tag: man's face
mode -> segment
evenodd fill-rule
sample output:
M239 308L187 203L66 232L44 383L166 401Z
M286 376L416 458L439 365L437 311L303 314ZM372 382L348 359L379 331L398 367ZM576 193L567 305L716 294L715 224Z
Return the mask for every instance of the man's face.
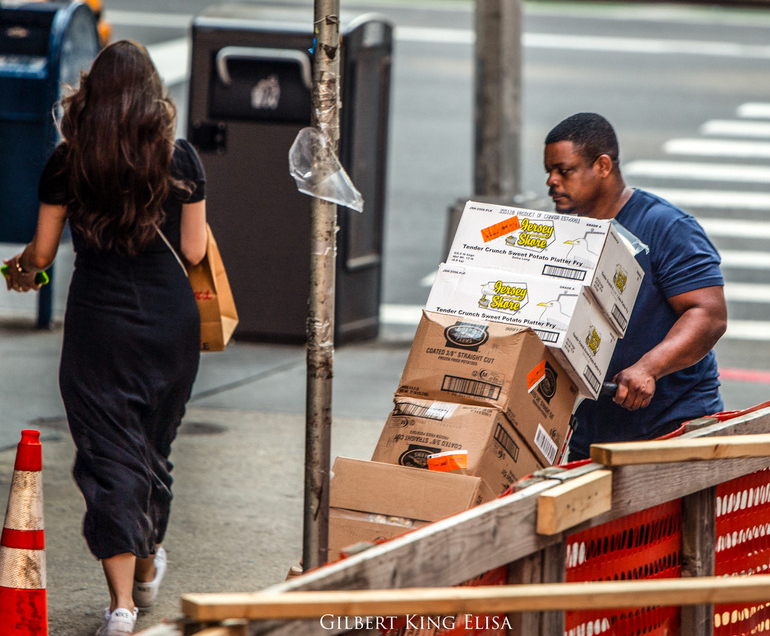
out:
M601 179L598 173L596 161L592 162L576 152L573 143L567 140L545 145L544 162L547 179L546 184L549 189L548 193L554 202L556 211L562 213L570 213L582 216L590 216L596 205L600 192Z

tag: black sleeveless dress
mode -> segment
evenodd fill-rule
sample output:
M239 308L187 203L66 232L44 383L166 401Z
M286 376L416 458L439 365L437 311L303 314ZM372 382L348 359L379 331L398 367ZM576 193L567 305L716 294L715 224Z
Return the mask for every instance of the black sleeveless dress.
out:
M77 451L73 474L86 502L84 534L90 550L99 560L127 552L146 559L164 539L172 497L170 451L198 370L201 320L188 279L169 248L158 236L150 248L131 258L114 253L88 251L76 229L71 234L76 257L66 308L59 376L60 388L70 429ZM195 182L195 192L186 202L202 201L205 195L204 171L193 148L186 141L177 141L173 159L174 175ZM62 153L55 151L42 174L39 190L40 201L57 205L66 202L66 181L60 173ZM164 207L167 218L161 229L179 254L182 200L172 196Z

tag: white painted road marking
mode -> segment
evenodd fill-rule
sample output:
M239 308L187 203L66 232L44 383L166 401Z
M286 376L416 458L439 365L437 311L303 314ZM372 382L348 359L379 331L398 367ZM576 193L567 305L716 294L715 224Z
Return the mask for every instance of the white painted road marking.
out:
M770 138L770 122L747 120L710 120L704 123L700 128L701 134L713 136L744 137L755 138Z
M648 190L686 210L690 208L723 209L735 210L739 209L748 210L770 210L770 192L745 192L724 190L672 189L655 187ZM757 224L753 221L746 221L746 223ZM727 218L722 222L727 223ZM730 219L730 223L736 222ZM759 226L764 225L760 221Z
M770 103L758 102L748 102L741 105L738 109L737 113L739 117L761 119L770 119Z
M753 159L770 159L770 142L744 141L725 140L694 138L681 138L667 141L664 145L664 151L669 154L740 158Z
M599 52L619 52L664 55L686 55L741 58L770 59L770 46L745 44L738 42L713 42L705 40L682 40L670 39L585 36L542 33L522 33L522 45L526 47L562 50L577 50ZM195 15L177 13L135 12L115 10L106 10L104 19L114 25L189 29ZM396 26L395 31L395 40L426 43L473 45L475 41L475 32L471 29L462 29L404 26ZM300 15L296 13L287 15Z
M642 160L635 160L623 166L622 171L626 176L646 177L658 179L670 179L704 181L716 181L750 183L770 183L770 167L756 165L724 164L689 162Z
M757 251L747 251L720 250L720 254L723 268L741 268L745 269L770 270L770 253Z

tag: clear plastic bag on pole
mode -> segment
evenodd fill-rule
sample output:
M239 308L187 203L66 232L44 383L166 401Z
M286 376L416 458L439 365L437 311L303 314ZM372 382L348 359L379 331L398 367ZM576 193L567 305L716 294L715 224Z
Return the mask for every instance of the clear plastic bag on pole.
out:
M314 127L306 127L300 130L289 151L289 162L290 174L294 179L300 192L315 197L362 212L364 203L362 195L355 187L333 151L327 137Z

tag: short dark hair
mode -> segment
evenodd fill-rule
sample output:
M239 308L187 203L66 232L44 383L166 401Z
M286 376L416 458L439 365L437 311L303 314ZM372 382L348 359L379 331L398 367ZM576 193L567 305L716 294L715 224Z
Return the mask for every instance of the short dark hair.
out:
M546 145L563 141L568 141L573 143L577 152L589 161L594 160L603 154L607 154L616 163L619 159L619 146L616 134L611 124L603 117L595 113L577 113L565 119L555 126L548 134L545 141Z

